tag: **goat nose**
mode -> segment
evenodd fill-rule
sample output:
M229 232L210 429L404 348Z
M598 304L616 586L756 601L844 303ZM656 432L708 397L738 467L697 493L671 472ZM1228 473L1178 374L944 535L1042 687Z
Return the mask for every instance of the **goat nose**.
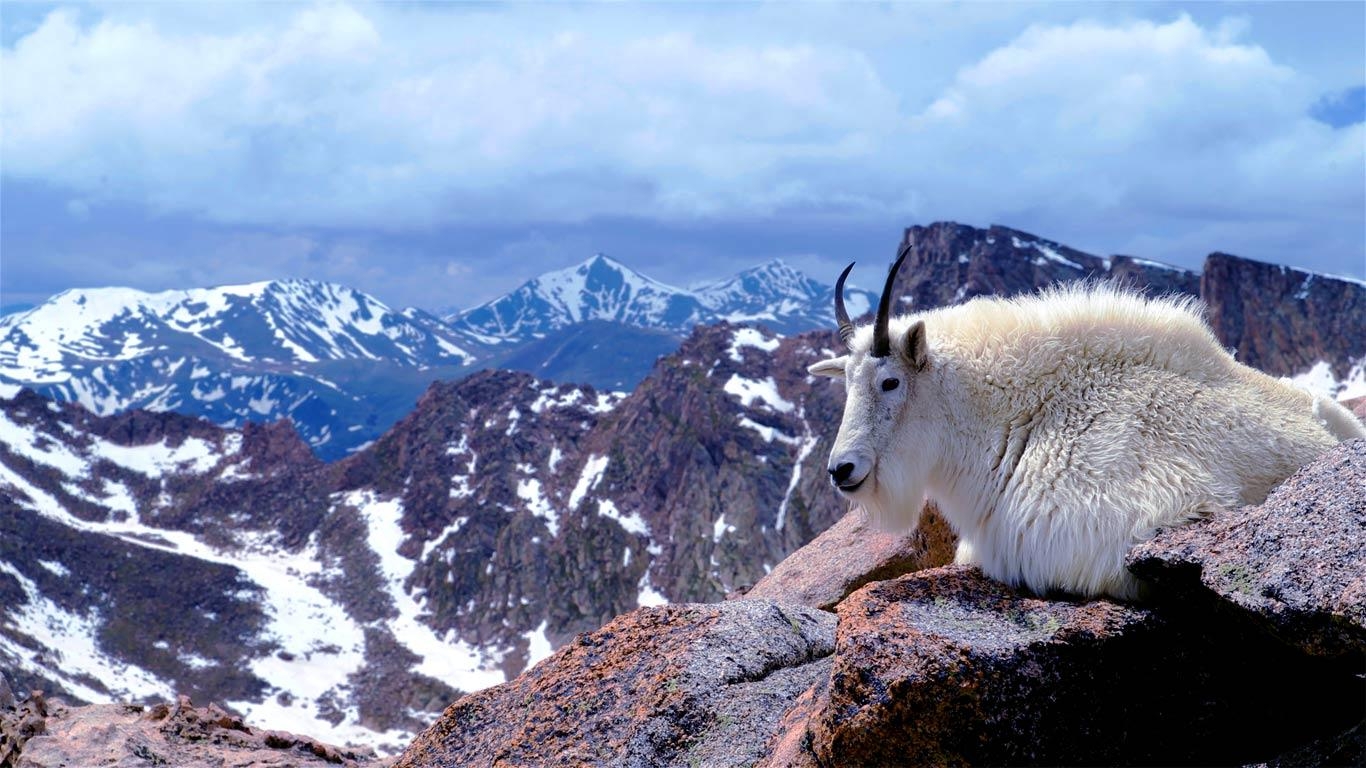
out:
M843 462L828 471L832 478L837 483L842 483L848 479L854 470L855 466L852 462Z

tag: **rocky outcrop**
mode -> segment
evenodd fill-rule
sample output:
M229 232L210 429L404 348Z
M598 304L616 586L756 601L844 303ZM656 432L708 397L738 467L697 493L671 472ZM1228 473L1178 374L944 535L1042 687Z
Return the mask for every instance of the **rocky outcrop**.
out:
M1164 532L1130 552L1129 569L1170 594L1181 594L1193 601L1237 611L1308 653L1319 655L1366 654L1366 439L1357 439L1338 446L1282 483L1261 506L1219 511L1195 524Z
M1342 401L1342 404L1350 410L1355 415L1366 424L1366 396L1362 396L1347 400Z
M871 527L865 514L857 510L851 511L807 545L782 561L757 584L743 595L746 599L770 599L830 610L864 584L948 563L953 560L957 539L934 505L927 504L917 531L908 535L880 531Z
M809 730L816 758L824 765L890 765L1220 764L1274 755L1319 732L1321 717L1342 728L1364 688L1352 679L1351 667L1316 662L1264 638L1249 637L1170 607L1141 608L1104 601L1046 600L1017 594L972 568L949 566L870 585L839 605L839 626L829 686L811 714Z
M173 766L180 768L220 768L225 765L258 766L262 768L300 768L325 765L355 768L386 765L371 753L337 748L305 736L254 727L216 706L195 707L186 696L174 703L149 706L119 704L70 707L59 701L47 701L38 693L12 710L0 709L0 765L18 768L65 768L69 766L124 765Z
M684 604L639 609L577 639L513 682L470 695L450 706L439 722L420 736L397 761L400 768L461 768L479 765L581 766L751 765L764 756L791 701L828 674L836 618L826 612L768 601L748 600L709 605Z

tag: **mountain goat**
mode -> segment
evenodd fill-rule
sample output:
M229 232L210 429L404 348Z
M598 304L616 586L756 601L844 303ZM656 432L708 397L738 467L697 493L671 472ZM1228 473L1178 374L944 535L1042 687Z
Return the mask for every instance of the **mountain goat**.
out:
M889 319L893 279L910 249L905 247L891 268L872 326L854 327L843 304L844 270L835 289L836 314L847 355L811 364L810 373L844 379L848 399L827 467L833 485L884 529L914 530L926 498L935 500L959 538L958 562L978 564L990 577L1040 593L1056 590L1086 596L1137 597L1139 584L1123 567L1126 551L1160 527L1182 524L1216 507L1261 503L1275 485L1340 440L1366 436L1366 428L1342 406L1240 364L1216 341L1193 298L1152 298L1106 284L1078 283L1015 299L981 297L959 305Z

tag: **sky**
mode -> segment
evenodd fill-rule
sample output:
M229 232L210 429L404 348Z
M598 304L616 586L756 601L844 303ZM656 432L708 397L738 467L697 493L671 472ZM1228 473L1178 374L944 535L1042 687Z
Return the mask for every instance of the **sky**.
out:
M1123 253L1194 268L1213 250L1335 274L1366 277L1366 3L609 3L156 3L32 4L0 2L0 306L33 303L68 288L117 285L158 291L292 277L334 281L370 293L392 307L467 308L505 293L532 276L604 253L653 277L682 286L719 278L777 257L827 283L851 259L872 266L891 260L904 227L941 220L1010 226L1099 255ZM856 271L850 282L876 288L880 268Z

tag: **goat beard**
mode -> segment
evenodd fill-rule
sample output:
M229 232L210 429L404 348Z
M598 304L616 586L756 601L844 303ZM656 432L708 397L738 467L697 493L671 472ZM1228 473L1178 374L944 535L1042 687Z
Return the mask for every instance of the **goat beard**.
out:
M880 462L873 470L873 487L869 498L861 503L861 507L872 527L883 532L902 533L913 533L919 525L921 514L926 502L926 482L922 472Z

